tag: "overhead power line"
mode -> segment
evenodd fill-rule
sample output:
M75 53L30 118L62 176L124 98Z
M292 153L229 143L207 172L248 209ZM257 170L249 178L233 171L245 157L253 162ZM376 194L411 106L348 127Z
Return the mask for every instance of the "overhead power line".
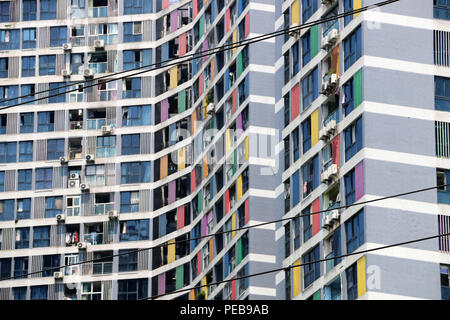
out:
M6 102L38 95L49 92L53 92L79 84L87 83L105 79L104 81L93 83L86 85L81 88L77 88L64 91L31 100L29 100L1 108L0 111L3 110L47 99L89 88L96 86L100 83L107 83L127 78L176 65L182 64L194 60L237 48L243 46L254 43L259 42L285 34L299 31L306 28L326 22L336 20L344 17L387 5L401 0L389 0L346 12L300 25L284 29L274 32L239 41L235 43L221 46L216 48L200 51L196 53L186 55L151 64L128 70L105 75L91 80L75 82L54 88L40 91L32 94L1 100L0 103ZM136 70L138 72L120 77L116 78L110 78L118 75L131 72ZM155 67L151 69L148 67Z
M216 233L178 241L172 242L171 243L167 242L162 244L146 248L142 248L128 251L124 253L120 253L100 258L87 260L79 262L63 265L57 267L47 268L43 270L31 272L0 279L0 281L12 280L17 278L21 278L36 274L39 274L45 271L56 271L63 268L86 264L86 263L103 262L108 259L121 256L150 250L172 245L177 245L181 243L200 240L205 238L214 237L220 235L243 230L255 228L266 225L296 219L305 216L309 216L329 211L330 210L321 210L292 217L269 221L253 225L249 225L226 231L216 232ZM412 191L365 201L355 203L345 206L341 206L333 209L333 210L340 209L345 209L351 207L375 202L398 197L432 190L449 186L450 184L445 184Z
M156 295L140 299L141 300L149 300L164 296L175 294L205 287L212 286L220 284L248 278L253 277L264 275L276 272L285 271L304 266L327 261L331 260L344 258L347 257L371 252L390 248L434 239L442 237L450 236L450 233L440 235L436 235L422 238L408 241L382 246L375 248L363 250L355 252L334 257L321 259L313 261L290 266L281 268L273 269L261 272L248 275L220 281L214 283L187 288L178 290L163 294Z

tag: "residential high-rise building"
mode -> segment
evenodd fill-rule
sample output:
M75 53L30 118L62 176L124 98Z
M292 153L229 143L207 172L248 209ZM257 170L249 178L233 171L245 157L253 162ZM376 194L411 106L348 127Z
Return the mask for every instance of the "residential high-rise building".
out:
M342 209L337 207L450 182L450 52L450 4L445 1L404 0L258 42L190 59L190 55L331 16L380 2L371 0L0 0L0 106L20 105L0 110L0 279L0 300L44 299L53 300L132 300L161 295L160 299L399 299L406 298L449 299L450 237L316 263L280 272L239 279L243 276L450 231L450 187ZM242 227L282 219L292 220L229 232ZM57 270L51 268L87 261ZM307 214L324 209L322 214Z
M448 183L450 106L449 35L450 3L446 1L401 0L381 7L317 25L277 40L277 55L281 57L279 70L281 87L275 94L278 109L284 111L283 136L284 170L279 190L284 190L284 217L295 218L283 224L280 233L284 233L284 267L347 254L363 250L449 232L449 187L341 209L337 208L355 203ZM437 239L302 266L277 275L277 295L290 299L450 299L449 276L449 237ZM277 21L277 29L309 22L380 2L376 0L297 0L283 2ZM328 210L320 214L307 215L320 210Z

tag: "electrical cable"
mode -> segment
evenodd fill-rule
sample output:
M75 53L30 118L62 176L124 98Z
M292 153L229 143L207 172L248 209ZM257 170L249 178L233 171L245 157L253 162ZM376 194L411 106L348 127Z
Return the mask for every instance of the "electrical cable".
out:
M13 105L0 108L0 111L11 108L55 97L69 93L96 86L100 83L107 83L131 77L152 71L168 67L185 63L194 60L216 54L220 52L228 51L246 45L262 41L285 34L295 32L316 25L326 22L331 21L345 17L349 15L357 14L375 8L380 7L400 1L401 0L388 0L367 6L330 17L324 18L297 26L284 29L274 32L239 41L235 43L218 47L179 57L144 66L99 77L91 80L75 82L62 86L37 92L30 94L17 97L0 100L0 103L16 100L32 96L39 95L43 93L55 91L65 88L75 86L78 84L93 82L99 80L106 79L105 81L89 84L82 87L64 91L38 98L21 102ZM116 78L110 78L116 75L144 69L143 71ZM172 63L166 64L166 62L179 61ZM156 66L155 68L147 69L152 66ZM187 57L192 57L187 59Z
M326 258L304 263L286 267L274 269L269 270L257 273L225 280L219 281L214 283L203 285L182 289L167 293L163 294L156 295L140 299L138 300L149 300L164 296L183 292L205 287L217 285L223 283L239 280L251 277L259 276L276 272L290 270L295 268L317 263L323 262L336 259L340 259L351 256L355 255L362 254L394 247L415 243L433 239L448 236L450 236L450 232L445 234L432 236L422 238L389 245L382 246L375 248L363 250L342 255L334 257Z
M167 242L152 247L130 250L124 253L120 253L100 258L87 260L65 265L62 265L57 267L47 268L43 270L26 273L5 278L1 278L0 281L11 280L45 272L59 270L66 267L71 267L88 263L101 262L112 258L139 252L147 251L171 245L176 245L185 242L195 241L223 234L259 227L265 225L272 224L289 220L293 220L305 216L309 216L320 213L330 211L330 209L326 210L321 210L293 217L285 218L257 224L249 226L245 226L230 230L218 232L211 234L194 238L177 241L171 243ZM449 186L450 184L446 184L412 191L375 199L355 203L335 208L332 210L345 209L354 206L362 205L370 203L398 197L432 190L433 189L443 188Z

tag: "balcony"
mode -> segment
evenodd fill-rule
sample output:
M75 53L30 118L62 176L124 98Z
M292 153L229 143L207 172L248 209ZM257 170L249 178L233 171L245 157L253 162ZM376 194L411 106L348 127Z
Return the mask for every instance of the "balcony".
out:
M93 274L111 274L112 272L113 263L112 261L110 262L97 262L93 263Z
M89 10L89 17L92 18L103 17L107 17L108 15L108 6L102 6L100 7L90 7Z
M106 125L106 118L101 118L99 119L88 119L87 122L87 129L90 130L100 130L102 126Z
M94 73L94 74L105 73L106 73L108 67L108 63L106 62L101 62L99 63L89 63L89 69L92 69Z
M114 202L109 202L111 203L105 203L95 204L95 215L104 215L108 214L108 212L113 210L114 208Z
M84 236L84 241L91 245L94 245L103 244L103 233L99 233L93 232L94 233L86 234Z
M325 259L330 259L326 261L326 272L328 272L334 268L336 266L335 259L331 259L332 258L335 256L333 252L332 252L325 256Z
M339 110L337 109L329 115L327 117L323 122L323 126L326 127L333 119L336 123L338 122L338 118Z

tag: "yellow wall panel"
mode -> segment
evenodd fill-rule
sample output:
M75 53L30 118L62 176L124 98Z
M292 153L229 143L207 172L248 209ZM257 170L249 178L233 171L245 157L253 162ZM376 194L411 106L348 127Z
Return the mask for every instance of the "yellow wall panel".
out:
M364 256L357 261L357 275L358 293L358 297L359 297L363 296L366 292L366 271L365 256Z
M232 218L232 230L236 229L236 213L233 213ZM232 238L236 235L236 231L232 231Z
M212 237L209 241L209 261L212 262L213 258L213 243L214 239Z
M299 0L295 0L292 4L291 11L291 24L295 24L294 23L298 25L300 24L299 19Z
M301 292L301 267L291 268L293 274L292 278L293 283L292 288L293 286L293 296L294 298L300 294ZM300 259L298 259L298 260L294 262L293 266L300 265Z
M176 88L178 84L178 66L175 66L171 68L169 72L170 72L170 87L168 88L172 89Z
M237 201L238 201L242 198L243 192L243 180L242 175L240 175L237 180Z
M231 142L230 129L227 129L225 133L225 153L226 153L230 150L231 146Z
M319 116L318 109L316 109L311 115L311 145L314 146L319 140Z
M182 148L178 150L178 171L185 169L185 148Z
M211 75L211 81L215 80L214 79L215 65L215 58L212 58L211 61L211 67L210 71Z
M160 159L160 179L162 179L168 176L168 154Z
M208 294L207 290L207 286L203 286L201 290L203 291L205 295L205 299L206 299ZM206 275L204 278L203 276L201 283L202 285L206 285L207 284L207 280Z
M233 41L233 46L237 41L237 29L236 29L232 31L234 32L233 33L232 37ZM235 53L237 48L235 46L232 50L233 54Z
M195 110L192 114L192 134L194 134L196 130L197 114Z
M190 292L189 296L189 300L196 300L195 291L195 289L192 289Z
M175 241L175 239L171 239L173 240L167 241L169 242L167 243L172 245L168 245L167 249L168 251L168 263L175 261L175 259L176 245L174 245Z
M207 156L205 155L203 159L203 179L205 179L208 175L208 169L207 160Z
M353 10L361 9L362 5L362 0L354 0L353 6ZM357 13L353 14L353 17L356 18L359 14L360 13Z
M249 157L249 139L248 135L245 139L245 160L248 161Z

